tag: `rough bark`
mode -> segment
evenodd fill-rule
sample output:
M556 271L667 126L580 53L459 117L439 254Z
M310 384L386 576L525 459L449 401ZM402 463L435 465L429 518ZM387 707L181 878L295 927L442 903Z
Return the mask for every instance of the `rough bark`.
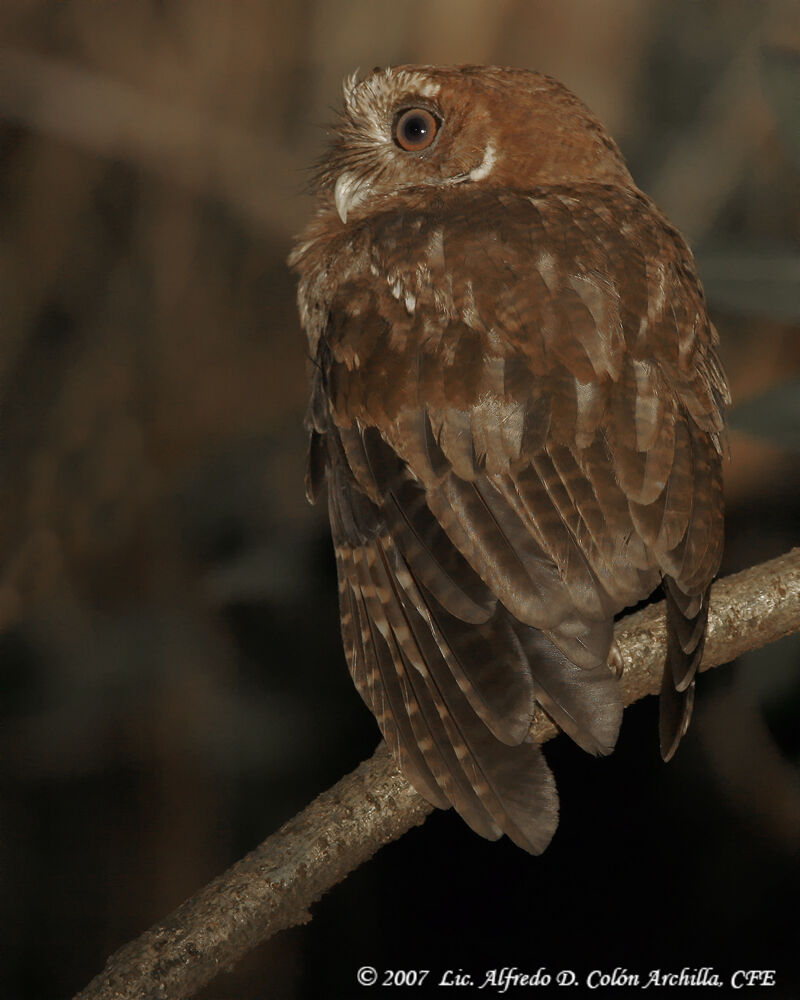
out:
M424 821L432 807L411 788L394 764L383 743L373 756L319 797L261 845L152 928L111 956L103 970L75 1000L112 1000L189 997L214 976L280 930L310 920L309 906L383 846ZM717 582L713 587L703 671L800 630L800 548L785 555ZM623 664L621 681L626 705L659 690L665 647L664 607L662 602L627 617L617 625L616 638ZM556 735L557 729L544 718L537 718L532 729L540 743Z

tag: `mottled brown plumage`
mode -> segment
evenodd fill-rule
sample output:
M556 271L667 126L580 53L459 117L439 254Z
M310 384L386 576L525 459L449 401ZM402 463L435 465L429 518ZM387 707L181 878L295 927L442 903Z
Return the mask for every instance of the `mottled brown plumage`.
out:
M722 540L721 442L727 389L690 250L654 205L635 186L613 141L583 105L560 84L536 73L504 69L409 67L383 70L345 84L345 110L317 182L318 212L290 258L300 275L299 306L315 364L310 409L309 496L316 498L325 475L337 558L343 638L353 678L410 781L432 804L455 807L477 832L492 839L503 833L534 854L543 851L557 826L557 797L550 770L527 734L537 704L586 751L607 754L615 744L622 713L618 685L608 666L615 614L646 597L664 580L669 641L660 717L661 754L670 757L689 723L696 667L702 653L709 585L719 565Z

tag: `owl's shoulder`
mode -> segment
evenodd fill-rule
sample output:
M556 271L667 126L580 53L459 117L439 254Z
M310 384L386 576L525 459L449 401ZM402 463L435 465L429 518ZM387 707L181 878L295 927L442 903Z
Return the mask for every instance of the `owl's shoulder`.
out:
M301 313L314 352L323 333L348 365L355 366L378 349L403 355L416 343L439 342L454 321L478 332L483 352L506 354L511 349L538 356L530 362L535 369L547 370L550 355L573 354L576 342L591 358L609 337L644 357L664 355L683 367L691 361L697 337L712 344L715 336L706 318L703 297L689 248L646 195L631 187L587 182L583 185L549 185L529 190L452 188L435 192L420 188L403 192L367 217L343 227L338 220L322 220L294 264L302 272L299 293ZM587 360L578 374L589 377L591 366Z
M588 183L581 185L550 185L526 190L453 188L435 191L425 188L410 189L383 200L373 212L352 224L343 227L337 218L329 216L320 221L290 261L301 273L322 274L333 282L395 267L416 266L420 256L431 258L441 247L453 265L482 255L486 247L504 245L510 253L506 267L517 252L523 262L529 253L544 249L566 262L591 252L599 265L600 259L630 253L648 255L692 271L693 258L685 242L650 199L637 189L613 184Z
M372 212L344 226L333 209L322 210L304 233L289 258L290 265L302 275L323 270L332 276L357 272L367 252L375 258L412 253L429 240L432 233L441 233L450 239L476 243L482 240L517 239L525 243L550 239L567 249L570 230L596 242L635 243L645 241L689 253L683 240L650 199L635 187L604 183L545 185L528 189L488 188L476 190L465 185L436 189L422 186L399 191L376 201Z

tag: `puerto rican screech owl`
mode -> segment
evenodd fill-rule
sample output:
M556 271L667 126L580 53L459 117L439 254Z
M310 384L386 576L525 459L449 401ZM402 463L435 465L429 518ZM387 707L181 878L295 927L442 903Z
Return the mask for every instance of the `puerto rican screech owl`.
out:
M719 566L723 531L721 457L728 392L692 255L678 232L634 184L616 145L584 105L554 79L521 69L401 67L346 80L343 113L315 182L319 208L289 260L299 274L299 308L313 358L308 493L315 500L325 479L338 569L342 635L352 677L409 781L431 804L454 808L484 838L506 835L528 852L543 852L557 825L558 801L552 774L528 731L537 706L587 752L607 755L614 746L623 713L618 682L611 668L614 615L664 586L669 641L660 705L660 739L663 758L671 757L688 724L706 626L709 585Z

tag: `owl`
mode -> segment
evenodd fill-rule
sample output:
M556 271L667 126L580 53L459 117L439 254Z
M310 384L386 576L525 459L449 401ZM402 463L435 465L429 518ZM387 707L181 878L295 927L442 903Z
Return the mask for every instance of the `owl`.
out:
M343 642L352 678L411 785L437 808L453 807L478 834L494 840L503 834L532 854L543 852L557 826L558 800L552 773L529 731L534 713L542 711L589 754L610 753L623 716L613 641L614 615L664 587L668 640L659 718L661 756L670 758L688 725L707 621L709 587L721 558L723 518L721 472L727 387L691 252L677 231L634 184L617 146L590 111L557 80L526 70L465 66L388 68L345 81L343 111L315 180L317 212L289 258L299 277L299 312L313 359L307 492L315 501L325 481L337 567Z

